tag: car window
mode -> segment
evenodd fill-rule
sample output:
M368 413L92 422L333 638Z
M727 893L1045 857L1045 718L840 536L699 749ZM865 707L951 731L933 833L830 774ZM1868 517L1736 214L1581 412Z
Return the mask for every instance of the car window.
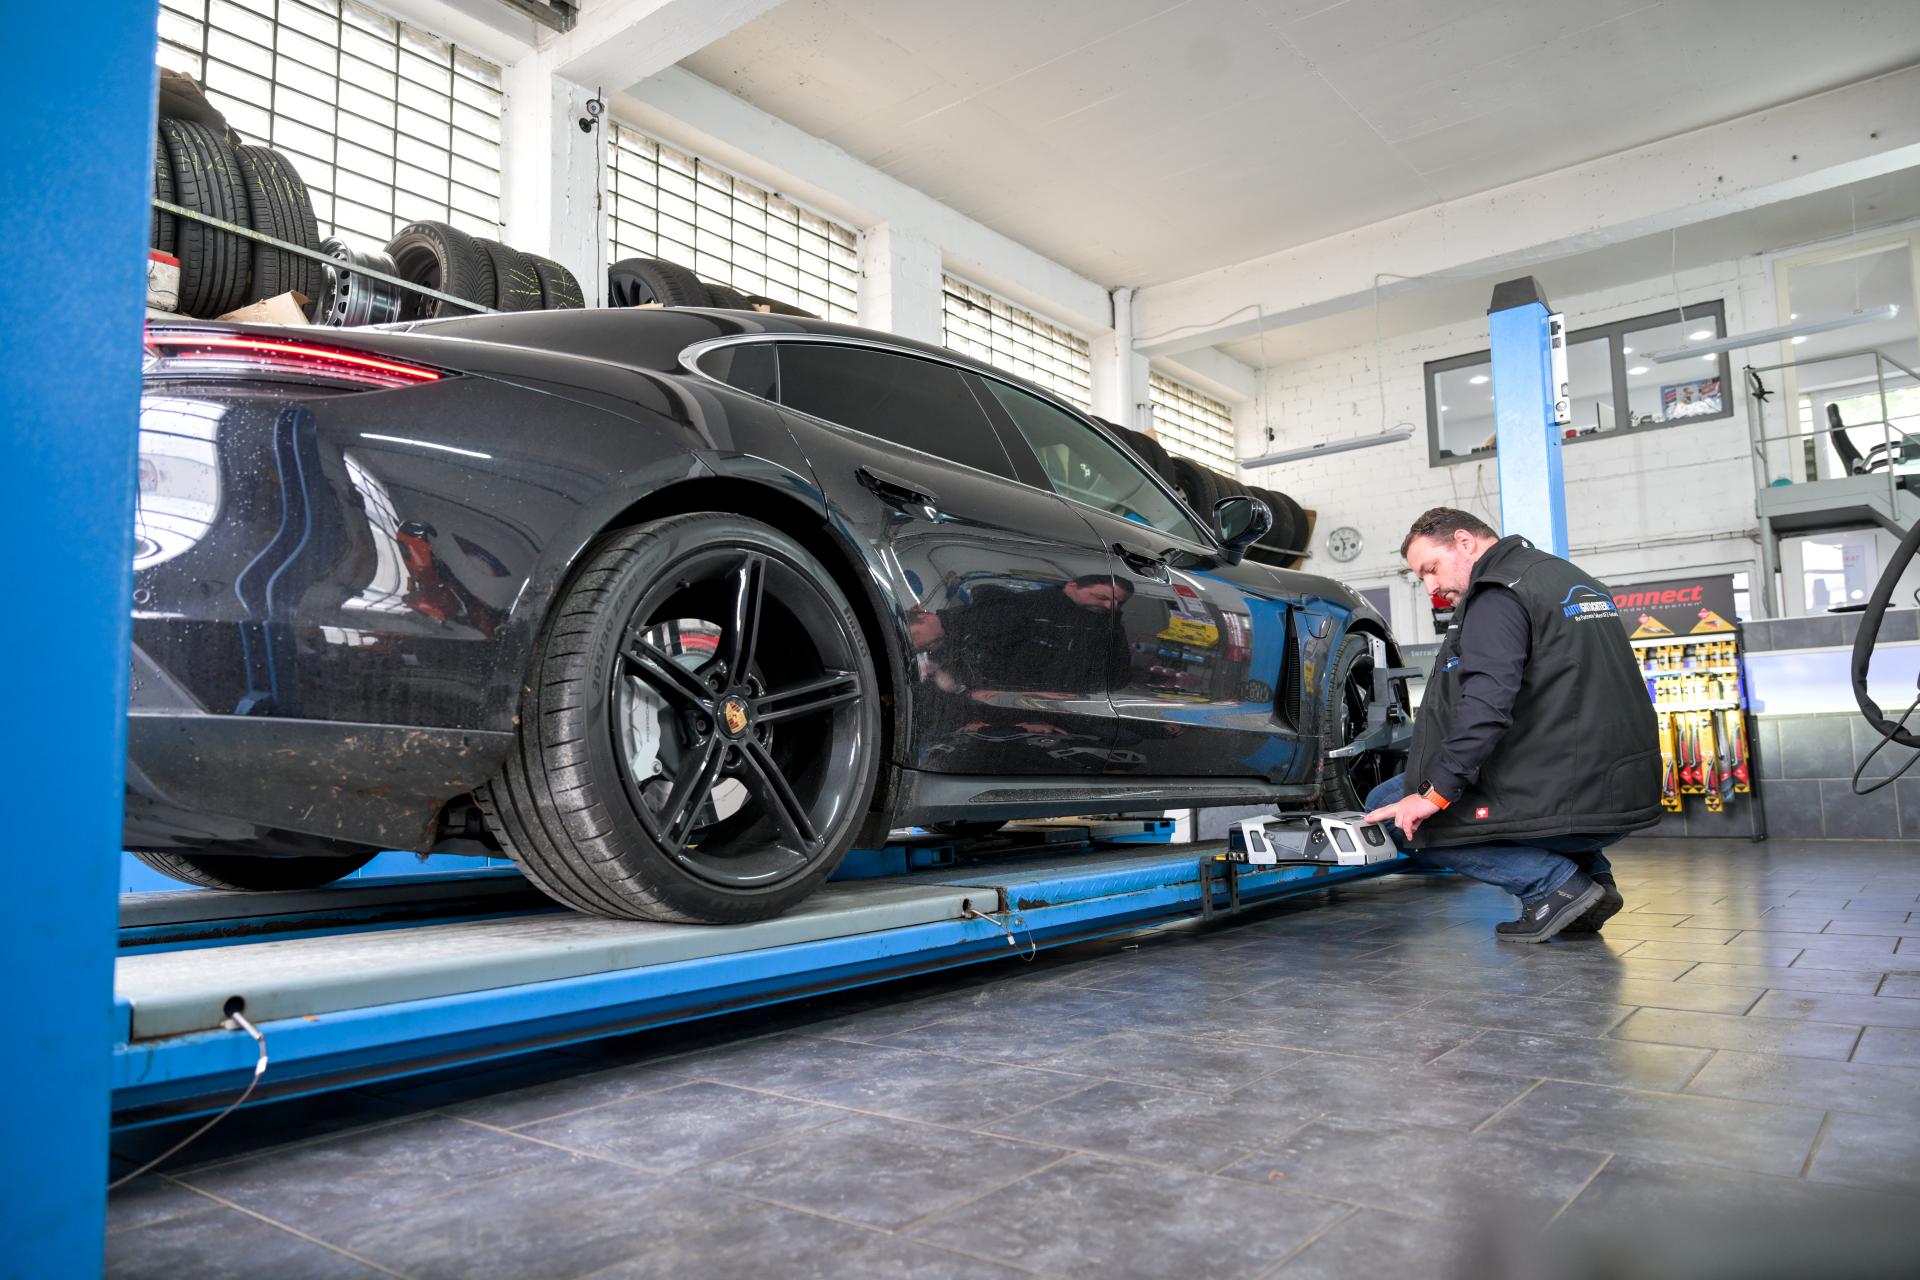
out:
M775 352L771 345L763 341L719 347L702 354L696 363L702 372L749 394L769 400L778 400Z
M1005 409L1038 458L1056 493L1205 547L1209 542L1180 508L1137 462L1073 415L1036 397L993 379L985 379L986 386Z
M807 342L785 342L778 345L780 403L876 437L1011 479L1014 473L1005 451L961 372L939 362L859 347Z

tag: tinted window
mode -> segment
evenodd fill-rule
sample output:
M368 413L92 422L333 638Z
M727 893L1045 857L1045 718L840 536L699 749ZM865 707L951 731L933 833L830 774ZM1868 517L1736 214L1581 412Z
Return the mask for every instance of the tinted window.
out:
M719 348L698 357L698 366L704 373L752 395L771 400L777 400L776 362L773 347L763 341Z
M894 443L1009 478L1013 472L998 439L960 372L937 362L861 348L814 343L780 343L779 350L780 403Z
M1038 458L1055 490L1063 496L1204 546L1208 542L1176 504L1137 463L1074 416L1045 401L990 378L985 383L1007 411Z

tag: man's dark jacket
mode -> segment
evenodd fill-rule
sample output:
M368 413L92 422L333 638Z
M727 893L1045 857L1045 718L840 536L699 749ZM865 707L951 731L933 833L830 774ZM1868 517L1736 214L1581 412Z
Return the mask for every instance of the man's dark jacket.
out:
M1484 592L1505 589L1518 598L1530 620L1530 653L1509 726L1467 789L1421 826L1414 844L1435 847L1551 835L1622 833L1658 822L1661 771L1654 711L1608 588L1567 561L1539 551L1517 534L1497 541L1478 561L1457 611L1459 620L1443 641L1418 714L1406 774L1410 792L1425 781L1452 724L1461 692L1459 662L1461 630L1472 625L1473 602Z

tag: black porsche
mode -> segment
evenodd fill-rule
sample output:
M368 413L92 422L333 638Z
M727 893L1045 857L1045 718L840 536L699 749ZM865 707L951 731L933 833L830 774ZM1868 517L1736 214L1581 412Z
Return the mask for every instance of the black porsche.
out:
M1364 727L1379 665L1398 661L1381 617L1341 583L1242 560L1270 516L1253 498L1193 512L1112 433L1039 389L945 350L849 326L751 312L670 308L491 314L356 331L173 323L148 328L136 530L126 844L151 865L197 885L260 890L322 885L386 849L508 855L554 899L605 916L716 923L763 918L791 907L827 878L847 849L902 826L1244 803L1351 808L1395 762L1380 753L1328 758Z

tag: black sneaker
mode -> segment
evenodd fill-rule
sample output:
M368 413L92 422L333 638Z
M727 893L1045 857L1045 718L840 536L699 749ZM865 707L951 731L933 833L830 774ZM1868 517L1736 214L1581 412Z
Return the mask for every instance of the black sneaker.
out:
M1537 898L1523 899L1521 916L1517 920L1496 925L1495 932L1500 940L1530 943L1546 942L1564 930L1604 897L1604 889L1582 873L1577 872L1558 889Z
M1563 932L1570 934L1586 934L1599 932L1604 924L1623 909L1624 899L1617 888L1613 875L1602 872L1590 878L1602 888L1603 895L1600 901L1590 908L1581 916L1566 926Z

